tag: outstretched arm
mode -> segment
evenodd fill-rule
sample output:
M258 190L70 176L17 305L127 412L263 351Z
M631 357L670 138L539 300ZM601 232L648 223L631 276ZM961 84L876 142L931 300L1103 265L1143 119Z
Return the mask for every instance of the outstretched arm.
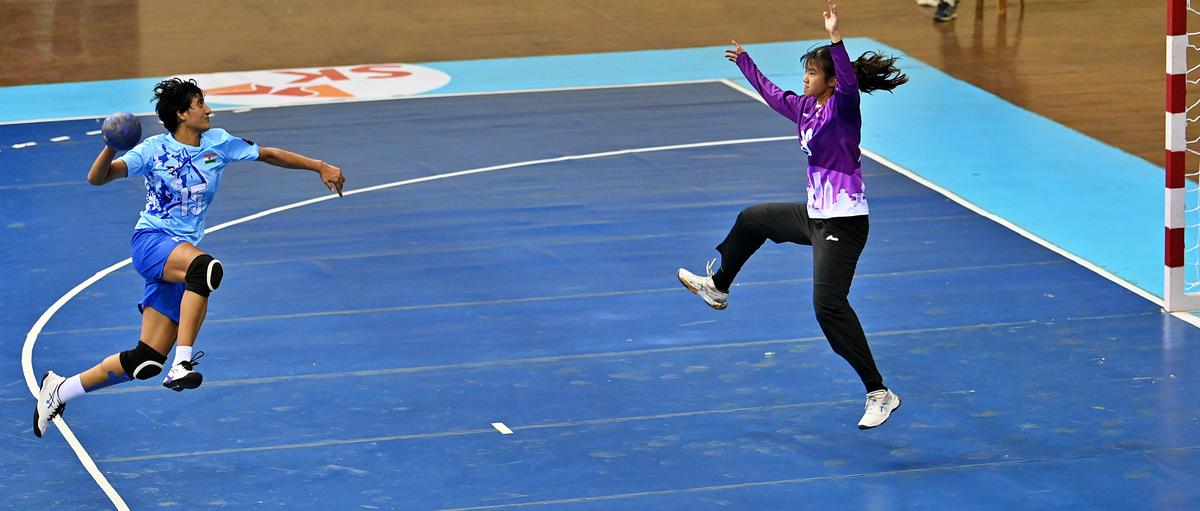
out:
M793 122L798 122L798 118L801 107L801 98L793 92L782 90L761 73L749 55L736 41L731 41L735 48L726 50L726 58L732 62L736 63L748 81L770 107Z
M330 191L335 192L341 197L345 179L340 168L320 160L316 160L300 154L277 148L269 147L260 147L258 160L278 167L296 169L307 169L318 173L322 181Z
M99 154L89 170L87 177L88 183L97 186L103 185L114 180L126 177L128 170L127 164L122 160L113 161L116 151L106 145Z

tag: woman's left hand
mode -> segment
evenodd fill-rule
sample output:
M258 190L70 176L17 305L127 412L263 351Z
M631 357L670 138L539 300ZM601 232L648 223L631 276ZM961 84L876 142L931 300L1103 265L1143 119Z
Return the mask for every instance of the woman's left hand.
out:
M735 40L730 42L734 45L734 49L727 49L725 52L725 57L730 61L736 63L738 56L745 52L742 46Z

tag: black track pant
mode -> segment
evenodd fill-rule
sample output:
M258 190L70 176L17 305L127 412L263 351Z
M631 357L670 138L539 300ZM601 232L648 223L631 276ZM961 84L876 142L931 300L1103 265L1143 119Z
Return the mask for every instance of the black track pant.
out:
M858 260L868 238L869 224L867 215L825 219L810 219L804 203L767 203L742 210L726 238L717 248L721 255L721 268L712 276L718 289L727 291L744 264L768 238L776 243L789 242L813 246L813 302L817 320L833 350L850 364L858 374L868 392L885 388L860 322L847 299Z

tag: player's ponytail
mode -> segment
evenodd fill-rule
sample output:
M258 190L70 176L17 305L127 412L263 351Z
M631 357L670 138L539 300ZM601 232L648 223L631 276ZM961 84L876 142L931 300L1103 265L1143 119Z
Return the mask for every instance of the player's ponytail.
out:
M895 64L899 57L892 57L876 52L866 52L852 63L860 91L868 93L878 90L890 91L907 82L908 76L902 73ZM801 59L806 69L810 66L817 68L828 78L836 76L829 45L821 45L808 50Z
M859 90L865 93L870 93L876 90L884 90L889 92L908 81L908 76L902 73L895 64L898 58L871 51L863 53L853 64Z

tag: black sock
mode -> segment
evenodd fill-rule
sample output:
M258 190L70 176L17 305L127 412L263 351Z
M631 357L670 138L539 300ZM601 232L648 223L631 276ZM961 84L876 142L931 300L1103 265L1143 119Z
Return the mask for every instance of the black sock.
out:
M726 279L721 269L718 269L713 275L712 277L714 285L718 290L724 293L728 293L731 283L731 279Z

